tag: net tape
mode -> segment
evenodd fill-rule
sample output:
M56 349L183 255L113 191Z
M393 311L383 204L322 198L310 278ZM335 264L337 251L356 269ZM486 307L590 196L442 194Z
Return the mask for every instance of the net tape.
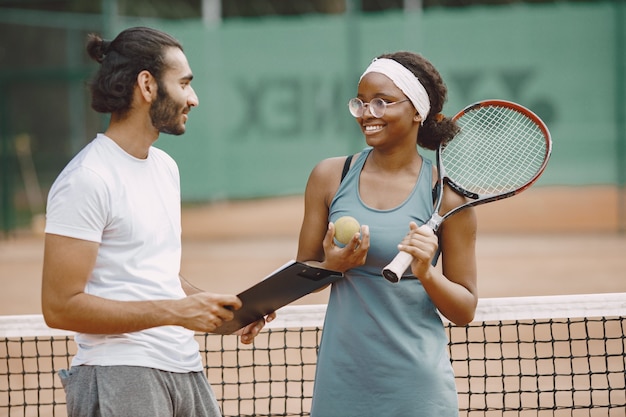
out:
M626 370L626 293L566 296L520 297L480 299L474 322L467 326L455 326L444 320L450 341L449 350L455 374L462 416L624 416L626 412L625 374ZM235 336L197 334L207 375L226 416L307 416L310 409L316 360L326 305L292 306L279 310L277 318L255 339L254 345L241 345ZM64 393L56 372L68 367L75 349L72 333L47 328L39 315L0 317L0 416L65 416Z

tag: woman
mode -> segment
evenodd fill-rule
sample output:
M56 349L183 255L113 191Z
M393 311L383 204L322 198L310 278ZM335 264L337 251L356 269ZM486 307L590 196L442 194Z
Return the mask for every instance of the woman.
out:
M456 387L447 351L447 337L438 312L457 325L472 321L477 302L475 243L477 226L474 210L466 209L446 220L436 236L429 228L419 227L429 219L433 211L433 190L437 177L436 167L420 155L417 145L434 150L443 142L451 140L458 129L455 123L441 113L448 91L438 71L422 55L406 52L380 55L365 71L359 80L357 97L349 102L349 108L363 132L367 147L348 162L344 156L321 161L312 171L305 190L305 212L299 240L298 260L345 273L345 278L332 285L319 355L311 415L315 417L382 416L400 416L449 417L458 415ZM390 283L380 274L399 249L413 255L413 263L399 283ZM343 248L334 242L334 221L345 215L353 216L362 224L361 229ZM441 212L459 205L464 199L445 186ZM442 256L441 268L434 267L439 250ZM348 173L342 178L344 163Z

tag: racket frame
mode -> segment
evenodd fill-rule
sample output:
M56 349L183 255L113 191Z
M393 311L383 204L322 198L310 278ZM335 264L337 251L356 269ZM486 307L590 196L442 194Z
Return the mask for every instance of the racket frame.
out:
M453 117L454 122L467 113L484 107L493 106L510 108L526 116L536 124L542 132L546 142L546 148L543 162L533 177L517 189L503 193L482 195L466 190L447 176L442 162L441 153L448 142L439 146L436 153L436 160L438 172L437 185L439 189L432 217L424 224L436 233L441 225L446 219L464 209L508 198L521 193L533 185L544 172L551 155L552 147L552 141L550 133L544 122L533 112L527 108L511 101L491 99L474 103L466 107ZM390 282L397 283L413 260L413 256L400 250L395 258L382 270L382 275ZM455 192L469 200L442 215L439 214L446 184Z

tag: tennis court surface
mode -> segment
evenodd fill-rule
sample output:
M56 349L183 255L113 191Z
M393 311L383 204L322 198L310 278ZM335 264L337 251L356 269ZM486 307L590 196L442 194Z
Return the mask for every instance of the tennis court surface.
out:
M479 209L480 230L478 241L480 308L475 322L465 327L448 326L451 356L457 379L462 416L622 416L626 415L625 352L626 236L617 233L616 194L602 187L591 190L585 199L567 197L569 190L542 189ZM243 346L232 336L198 335L208 374L226 416L269 416L308 415L316 355L327 291L305 297L284 310L272 328L260 335L253 346ZM42 238L38 233L23 233L0 242L0 316L0 416L65 416L64 395L55 371L67 366L74 348L70 335L43 329L39 315ZM182 274L200 287L216 292L240 292L295 255L302 205L300 196L185 208Z

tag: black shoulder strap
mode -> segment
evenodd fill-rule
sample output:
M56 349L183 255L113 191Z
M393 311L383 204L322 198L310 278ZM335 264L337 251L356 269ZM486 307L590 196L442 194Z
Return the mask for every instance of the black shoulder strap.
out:
M352 158L353 158L353 155L349 155L346 159L344 164L340 182L342 182L349 170Z
M439 194L439 183L436 183L432 190L432 198L433 204L435 204L437 200L437 198Z
M434 206L437 201L438 196L439 197L440 184L438 181L434 187L433 186L432 193L432 198L433 204ZM434 256L433 257L431 264L434 266L436 266L441 255L441 236L440 239L440 243Z

